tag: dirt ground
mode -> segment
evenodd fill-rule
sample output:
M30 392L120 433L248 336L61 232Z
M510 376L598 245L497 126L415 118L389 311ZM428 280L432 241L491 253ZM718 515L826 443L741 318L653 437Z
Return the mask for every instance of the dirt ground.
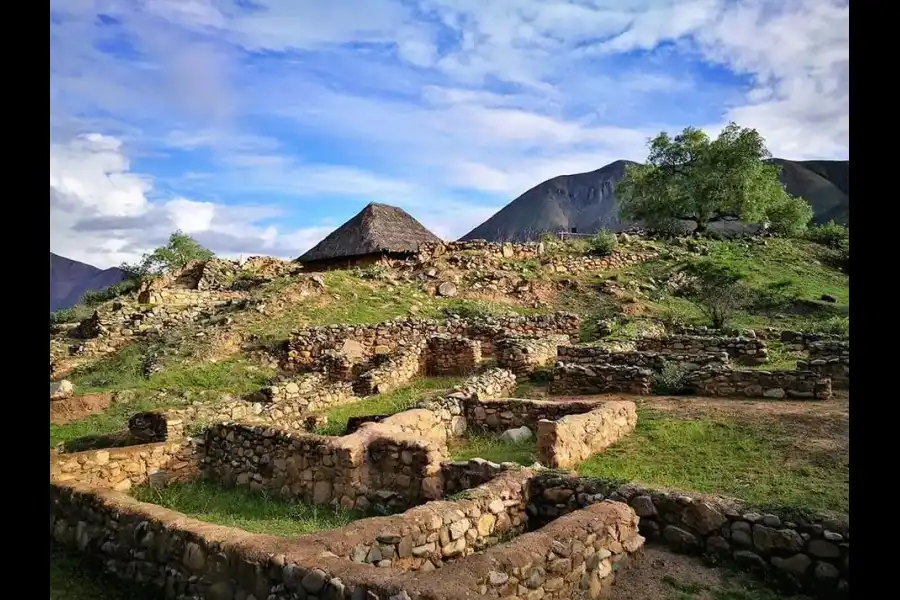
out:
M751 422L758 425L768 421L776 423L790 434L797 444L808 451L849 453L849 393L836 391L834 398L828 401L752 400L745 400L688 396L639 396L615 394L584 396L551 396L543 399L562 401L573 400L632 400L638 407L659 410L680 418L717 417L736 422Z
M646 545L645 557L617 576L614 583L603 596L607 600L763 600L781 598L785 600L809 600L804 596L780 596L762 587L748 575L743 575L727 569L709 567L701 559L672 553L658 546Z
M50 423L60 425L83 418L89 415L101 412L109 407L111 400L111 394L87 394L89 395L77 396L66 399L50 401Z

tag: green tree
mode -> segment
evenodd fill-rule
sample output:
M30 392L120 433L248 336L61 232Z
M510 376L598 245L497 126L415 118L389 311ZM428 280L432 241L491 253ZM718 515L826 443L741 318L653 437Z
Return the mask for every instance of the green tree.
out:
M730 123L714 141L698 128L688 127L673 138L664 131L649 141L649 155L645 165L628 165L624 178L616 188L620 216L626 220L643 222L652 227L670 230L677 221L692 221L700 233L705 232L710 223L721 221L740 221L746 223L768 222L776 231L794 233L803 230L813 215L806 200L789 196L779 180L780 167L765 160L771 157L762 138L756 130Z
M159 275L175 271L183 268L190 262L197 260L207 260L214 257L214 253L202 246L190 236L179 230L171 234L167 244L156 249L152 252L144 255L138 263L133 265L123 264L120 268L132 276L141 277Z

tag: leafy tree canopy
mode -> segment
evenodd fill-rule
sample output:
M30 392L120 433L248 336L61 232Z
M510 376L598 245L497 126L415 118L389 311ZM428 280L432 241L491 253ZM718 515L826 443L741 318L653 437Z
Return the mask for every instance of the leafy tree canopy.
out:
M757 130L730 123L714 141L698 128L688 127L673 138L663 131L649 142L649 155L645 165L630 165L616 190L620 216L627 220L640 221L652 227L669 230L677 221L692 221L698 232L705 232L710 223L720 221L740 221L746 223L768 222L778 233L793 234L803 231L814 214L807 201L789 195L779 180L780 166L765 161L771 156Z
M138 263L133 265L123 264L120 268L132 276L141 277L159 275L175 271L183 268L190 262L197 260L207 260L214 257L214 253L202 246L190 236L179 230L171 234L167 244L156 249L152 252L144 255Z

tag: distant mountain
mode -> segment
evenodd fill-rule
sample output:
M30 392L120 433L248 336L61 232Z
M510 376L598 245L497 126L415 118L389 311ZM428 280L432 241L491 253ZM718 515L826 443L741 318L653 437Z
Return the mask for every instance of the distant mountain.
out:
M601 229L620 229L627 225L618 220L614 193L615 185L623 178L627 164L637 164L630 161L618 160L593 172L559 176L546 181L527 191L461 238L461 240L484 239L491 241L520 241L535 238L543 232L572 231L588 233ZM849 224L849 161L792 161L776 158L772 160L782 166L781 180L790 194L803 197L812 205L815 214L814 222L825 222L832 219Z
M117 268L102 270L90 265L56 255L50 252L50 312L75 305L85 292L89 290L100 290L122 281L125 276L123 271Z

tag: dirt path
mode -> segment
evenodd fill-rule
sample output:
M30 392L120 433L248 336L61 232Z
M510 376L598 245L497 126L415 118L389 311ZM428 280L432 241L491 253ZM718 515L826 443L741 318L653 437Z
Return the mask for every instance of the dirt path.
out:
M50 423L54 424L61 425L83 418L89 415L101 412L107 409L111 402L111 394L91 394L60 400L50 401Z
M614 584L604 593L605 600L774 600L810 600L803 596L783 596L763 587L750 577L722 568L709 567L698 558L675 554L657 546L647 545L645 549L645 557L616 577Z

